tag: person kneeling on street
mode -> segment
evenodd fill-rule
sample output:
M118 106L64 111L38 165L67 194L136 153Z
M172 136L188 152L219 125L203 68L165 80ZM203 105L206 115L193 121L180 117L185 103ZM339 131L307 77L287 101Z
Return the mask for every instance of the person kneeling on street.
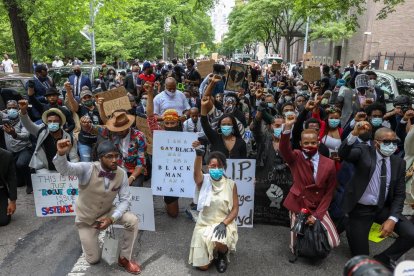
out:
M197 187L200 191L197 208L200 213L194 229L191 244L189 259L189 263L201 270L207 270L212 262L216 253L218 257L214 260L218 272L222 273L226 271L229 251L235 251L236 245L238 238L236 220L239 208L237 188L235 182L223 175L226 168L226 159L225 155L219 152L212 152L207 159L209 174L203 174L202 169L202 159L205 151L200 148L200 143L197 141L192 144L196 149L196 157L194 167L194 177Z
M57 147L57 154L53 161L58 172L66 176L70 175L79 177L79 196L76 202L76 214L75 223L78 229L83 250L85 254L86 261L91 264L99 263L100 259L98 236L99 232L109 227L110 225L115 223L123 225L125 230L118 262L120 266L125 268L127 272L134 274L138 274L142 271L139 264L131 260L132 252L138 231L138 218L128 210L131 202L131 195L128 182L127 174L122 168L118 167L118 160L120 156L118 149L109 141L104 141L98 145L97 150L99 161L95 162L84 162L76 163L68 162L65 156L69 150L71 146L70 140L66 139L58 140ZM119 204L115 207L113 203L117 194L119 197Z

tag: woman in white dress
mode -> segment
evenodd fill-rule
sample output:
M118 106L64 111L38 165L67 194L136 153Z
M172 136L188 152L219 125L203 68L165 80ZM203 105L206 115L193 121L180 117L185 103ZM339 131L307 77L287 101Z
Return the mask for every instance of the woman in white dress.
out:
M197 208L200 212L192 237L189 258L189 263L201 270L207 270L214 259L218 273L222 273L226 271L229 251L235 251L238 238L236 219L238 214L239 207L237 189L235 182L224 175L226 168L226 159L225 155L219 152L212 152L207 159L209 174L203 174L202 169L202 161L204 150L200 148L200 143L197 141L192 144L196 149L196 155L194 170L194 177L198 190L200 191ZM216 254L217 258L213 259Z

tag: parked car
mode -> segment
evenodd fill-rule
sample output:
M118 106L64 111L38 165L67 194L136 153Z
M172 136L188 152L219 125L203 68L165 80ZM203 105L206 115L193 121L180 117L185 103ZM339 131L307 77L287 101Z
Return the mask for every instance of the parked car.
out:
M8 100L19 100L25 98L27 94L25 87L28 80L33 79L33 74L27 73L13 73L9 74L0 74L0 110L5 110L6 106Z
M51 76L58 90L63 90L64 84L67 80L70 75L74 73L72 67L68 66L62 66L64 67L56 68L52 68L48 70L49 77L50 76ZM81 65L80 67L83 75L84 75L88 76L91 81L92 85L92 89L93 88L94 82L95 79L99 78L99 72L102 68L102 66L98 65ZM114 67L110 66L107 65L104 69L105 72L110 69L114 69Z
M387 110L393 109L392 103L395 98L400 95L406 95L411 97L414 104L414 72L406 71L397 71L380 70L376 71L377 77L377 85L384 91L385 97L387 104Z

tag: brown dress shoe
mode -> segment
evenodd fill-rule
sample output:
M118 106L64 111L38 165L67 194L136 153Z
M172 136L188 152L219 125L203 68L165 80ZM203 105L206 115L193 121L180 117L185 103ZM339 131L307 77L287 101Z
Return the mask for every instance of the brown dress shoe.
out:
M128 260L124 257L120 257L118 261L118 265L125 268L127 272L128 272L132 274L140 274L141 272L141 268L139 264L131 260Z

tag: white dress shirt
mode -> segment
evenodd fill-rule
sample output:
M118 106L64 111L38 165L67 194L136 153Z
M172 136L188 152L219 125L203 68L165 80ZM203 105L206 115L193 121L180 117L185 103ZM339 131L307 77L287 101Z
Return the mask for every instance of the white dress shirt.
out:
M61 174L65 176L71 175L72 176L77 176L79 180L79 184L84 186L88 185L92 174L93 166L93 162L80 162L76 163L68 162L65 155L61 156L57 154L54 158L53 161L57 171ZM119 199L119 203L113 213L115 221L117 220L129 209L132 198L129 188L128 178L126 173L124 173L124 177L120 188L118 192ZM109 178L103 177L104 182L105 190L108 190L110 182Z

